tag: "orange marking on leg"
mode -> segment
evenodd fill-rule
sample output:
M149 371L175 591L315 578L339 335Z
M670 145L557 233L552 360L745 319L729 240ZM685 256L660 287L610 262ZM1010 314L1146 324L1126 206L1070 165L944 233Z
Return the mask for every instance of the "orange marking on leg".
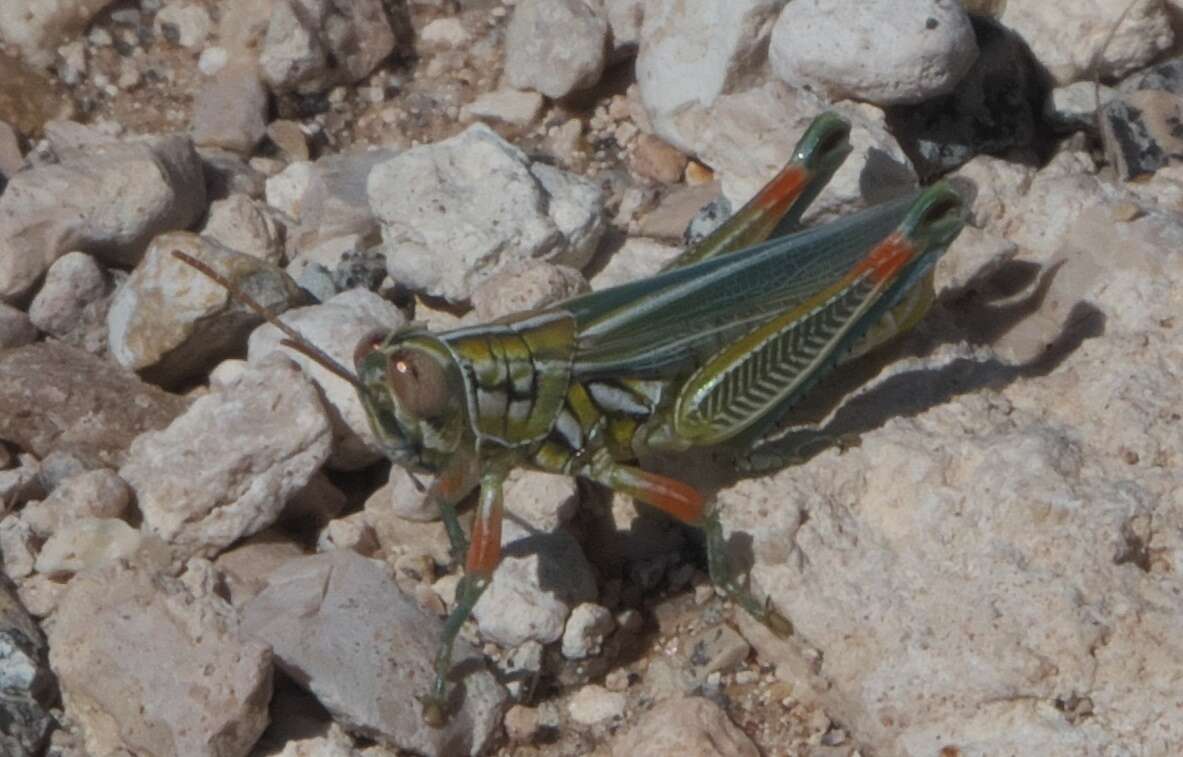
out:
M872 278L876 284L881 284L895 276L916 254L916 246L897 232L892 234L873 249L871 253L856 265L850 274L852 278L857 278L865 273L870 272Z
M792 203L796 200L807 185L809 176L805 168L799 165L789 165L782 169L780 173L775 177L753 198L752 203L766 213L777 215L783 215Z
M614 471L611 484L612 488L653 506L690 525L700 525L705 519L705 500L697 490L687 484L674 479L627 466L618 466Z
M493 487L482 486L480 502L477 511L466 561L466 573L490 578L500 561L503 509L502 488L499 484Z

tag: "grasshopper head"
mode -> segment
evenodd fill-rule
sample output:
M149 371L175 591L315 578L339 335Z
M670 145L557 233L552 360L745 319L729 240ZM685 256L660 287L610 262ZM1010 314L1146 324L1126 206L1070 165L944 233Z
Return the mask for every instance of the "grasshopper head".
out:
M458 447L466 427L463 386L459 368L450 354L437 339L417 325L392 332L372 334L361 341L355 351L354 362L360 385L358 389L372 428L392 462L409 468L436 471Z

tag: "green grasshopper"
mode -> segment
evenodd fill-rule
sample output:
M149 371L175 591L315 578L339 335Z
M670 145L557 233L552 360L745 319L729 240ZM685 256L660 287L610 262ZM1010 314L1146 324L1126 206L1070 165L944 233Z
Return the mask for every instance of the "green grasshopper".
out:
M795 402L832 368L914 325L932 303L932 267L965 224L961 198L945 183L813 229L793 233L804 211L850 152L848 122L826 113L811 124L785 168L732 218L653 277L592 293L490 323L433 334L417 323L363 340L355 350L355 376L261 308L255 309L289 336L288 345L307 354L356 386L373 429L391 462L436 476L426 495L438 505L455 555L466 555L465 568L434 664L435 676L430 692L420 699L426 723L441 726L448 716L447 680L455 637L490 581L500 559L504 480L515 466L581 476L631 496L705 531L710 576L735 602L780 635L791 634L791 623L767 603L760 602L731 576L720 518L693 487L633 465L644 454L726 444L742 449L759 442ZM479 495L471 539L465 536L455 506L476 487ZM199 262L177 253L254 308L236 287Z

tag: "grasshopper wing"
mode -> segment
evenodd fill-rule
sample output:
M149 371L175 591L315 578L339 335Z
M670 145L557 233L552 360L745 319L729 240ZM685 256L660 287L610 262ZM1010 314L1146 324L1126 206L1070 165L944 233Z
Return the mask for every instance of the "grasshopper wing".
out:
M834 222L645 279L572 299L559 306L575 316L577 340L574 368L576 378L616 377L663 378L688 375L720 350L768 320L799 307L836 284L903 220L915 200L914 196L885 203Z
M920 194L895 231L888 234L859 260L841 270L834 281L814 289L809 297L740 336L703 363L681 387L674 409L673 422L676 435L695 444L716 444L731 439L767 418L781 414L845 356L846 352L923 278L960 231L965 221L960 197L946 184L938 184Z

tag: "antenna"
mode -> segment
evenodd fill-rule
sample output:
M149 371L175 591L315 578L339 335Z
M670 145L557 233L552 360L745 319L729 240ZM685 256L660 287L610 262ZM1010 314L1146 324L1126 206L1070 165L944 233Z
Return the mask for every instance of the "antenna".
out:
M360 392L367 393L368 389L355 374L344 367L329 355L312 344L294 329L282 321L273 313L244 291L236 284L203 262L179 250L172 250L172 256L197 270L227 290L234 299L245 305L267 322L279 329L287 338L281 340L280 344L301 353L335 375L351 384Z

